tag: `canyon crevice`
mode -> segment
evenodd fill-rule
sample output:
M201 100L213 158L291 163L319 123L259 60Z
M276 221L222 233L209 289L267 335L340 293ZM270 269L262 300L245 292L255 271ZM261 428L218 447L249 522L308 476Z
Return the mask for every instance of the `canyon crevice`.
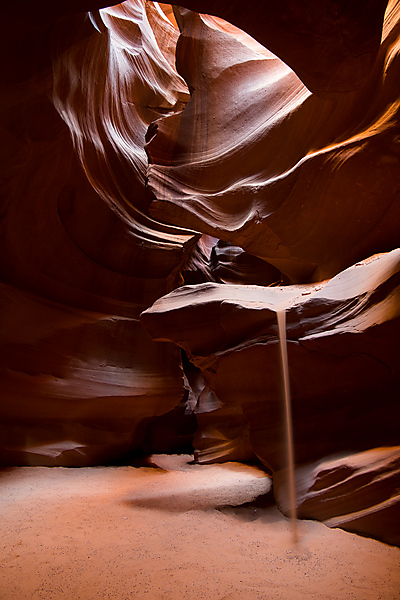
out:
M400 3L396 0L368 2L253 2L251 11L240 2L186 0L175 7L139 0L115 4L93 0L55 3L44 1L7 6L2 40L0 261L0 378L1 382L0 465L88 466L126 461L139 454L193 451L196 463L238 461L258 463L273 476L276 503L287 514L281 381L276 312L286 311L299 515L400 545L399 519L400 278L400 123Z

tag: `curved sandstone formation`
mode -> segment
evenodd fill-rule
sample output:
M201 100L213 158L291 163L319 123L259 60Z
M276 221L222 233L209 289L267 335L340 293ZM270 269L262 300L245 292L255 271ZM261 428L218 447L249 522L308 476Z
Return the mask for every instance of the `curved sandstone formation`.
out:
M400 321L399 284L400 250L377 256L349 268L332 279L316 284L270 287L223 285L213 283L182 287L159 300L142 315L142 321L155 339L174 341L184 349L193 363L200 369L207 385L224 404L241 406L251 427L251 442L255 451L267 466L274 470L282 468L284 438L281 434L280 382L276 312L285 310L287 314L287 333L293 405L297 461L302 462L347 449L363 449L377 445L397 443L399 433L395 417L400 409L398 402L399 369L395 341Z
M312 94L288 66L244 34L216 19L182 10L176 15L182 32L177 48L177 66L192 92L190 101L183 112L158 120L149 128L147 150L150 162L148 179L155 196L149 210L155 218L202 231L237 246L275 266L292 283L321 280L330 277L367 256L397 247L400 216L398 197L400 189L398 153L398 109L399 83L397 58L399 29L397 3L392 3L387 12L379 55L366 83L360 90L324 99Z
M4 81L1 101L2 195L0 293L2 327L0 341L2 402L0 463L5 464L86 465L113 461L141 445L147 423L177 406L185 393L178 349L153 343L139 321L140 311L180 283L179 270L196 238L192 232L158 223L139 211L145 196L145 133L152 118L180 106L187 96L186 87L173 68L174 45L178 34L158 9L139 3L102 11L98 31L85 13L55 21L50 32L52 64L41 32L32 27L32 52L43 59L32 63L28 74L15 62L19 82L11 76ZM162 53L154 35L162 26L164 47ZM151 81L150 73L159 73L159 80ZM52 95L59 114L48 100ZM128 142L135 152L126 150Z
M194 441L196 461L259 460L274 473L276 499L285 512L280 476L284 465L276 311L286 310L298 474L300 513L397 543L399 538L387 536L388 520L397 514L396 472L390 451L375 448L399 446L398 421L399 250L400 211L399 126L399 1L254 1L251 10L240 1L185 0L175 11L144 0L128 0L121 4L98 0L48 1L8 3L2 12L5 25L0 43L2 86L0 102L1 175L0 242L0 304L1 464L88 465L116 461L135 451L173 451ZM338 507L344 484L349 510ZM339 452L348 455L339 467L331 455ZM151 336L174 341L175 345L153 341ZM331 511L321 514L327 498Z
M253 0L250 7L239 0L180 0L177 4L199 13L218 16L244 30L279 57L292 68L312 92L324 95L335 92L347 92L363 85L367 79L379 48L382 25L387 0L332 0L283 0L276 2L269 0Z
M296 484L297 514L301 518L322 520L328 527L340 527L354 532L376 537L389 544L400 545L400 496L399 492L400 476L400 447L376 448L351 455L327 457L320 461L299 467L295 471ZM284 514L289 515L288 495L286 487L287 477L285 471L277 471L274 475L274 493L278 506Z
M315 284L273 287L224 285L209 283L180 288L159 300L141 316L144 324L155 339L174 341L184 349L220 403L230 411L242 412L247 422L242 424L242 435L248 430L251 447L268 469L275 473L285 468L286 460L283 399L279 358L279 346L276 313L286 310L289 368L291 385L295 458L297 465L319 461L332 454L363 451L375 447L400 445L398 425L400 413L398 398L400 374L396 342L400 326L400 249L387 254L377 255L350 268L331 279ZM201 446L197 452L202 463L212 451L209 447L204 453ZM303 510L304 516L319 518L319 513L312 508ZM237 439L240 448L239 436L232 426L231 444ZM359 483L356 477L350 484L352 495ZM363 509L358 499L352 513ZM380 538L388 540L384 526ZM345 519L340 521L340 526L347 527ZM217 454L220 445L214 443Z

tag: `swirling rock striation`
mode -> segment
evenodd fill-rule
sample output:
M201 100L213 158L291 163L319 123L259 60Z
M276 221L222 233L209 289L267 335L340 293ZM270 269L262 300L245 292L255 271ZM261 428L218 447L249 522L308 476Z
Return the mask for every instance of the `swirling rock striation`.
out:
M196 461L259 460L274 474L276 500L285 512L285 493L280 479L284 465L276 312L286 309L301 516L318 518L398 544L397 533L389 535L389 522L398 515L397 480L398 415L399 253L400 208L399 131L399 2L391 0L253 2L251 11L241 2L186 0L173 12L145 0L128 0L121 4L96 0L50 1L8 3L3 12L5 25L0 42L2 85L0 104L0 218L1 388L1 464L89 465L119 460L133 451L171 451L194 440ZM155 337L174 341L176 345L153 342L146 329ZM330 457L340 451L346 458Z
M154 343L139 322L140 311L181 282L180 270L197 236L182 229L158 223L139 210L145 196L146 157L144 147L146 127L154 117L181 106L188 96L185 85L172 66L177 33L158 8L138 2L108 9L93 17L97 30L85 13L53 19L52 25L30 22L31 55L14 58L12 75L5 64L2 99L0 103L2 151L0 269L1 334L0 341L2 402L0 463L5 464L86 465L114 461L141 445L148 421L173 409L185 395L179 349ZM162 30L162 52L157 41Z
M148 180L155 197L149 209L155 218L198 230L240 247L276 267L292 283L322 280L377 252L385 252L397 247L400 216L398 197L400 187L398 155L399 105L398 63L399 6L391 2L386 13L378 56L364 86L358 90L325 98L313 95L287 65L243 33L217 19L183 10L177 12L181 35L177 48L177 66L193 94L183 112L157 120L149 129L147 149L150 162Z

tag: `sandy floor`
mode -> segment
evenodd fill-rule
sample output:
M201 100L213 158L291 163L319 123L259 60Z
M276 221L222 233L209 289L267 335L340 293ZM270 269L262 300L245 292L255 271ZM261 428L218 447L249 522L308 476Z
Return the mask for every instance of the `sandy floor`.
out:
M299 523L300 542L293 544L290 523L273 507L238 506L269 490L271 480L256 468L236 464L201 466L188 464L190 456L153 456L154 467L104 467L73 469L36 467L0 469L0 600L7 600L93 600L97 598L119 600L137 599L156 600L311 600L400 600L400 549L339 530L330 530L318 522L304 521Z

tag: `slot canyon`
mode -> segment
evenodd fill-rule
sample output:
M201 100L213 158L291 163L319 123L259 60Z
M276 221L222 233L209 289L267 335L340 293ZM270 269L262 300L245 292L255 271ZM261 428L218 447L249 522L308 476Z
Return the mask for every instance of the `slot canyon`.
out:
M102 569L96 594L67 591L74 600L101 598L244 600L338 599L393 600L400 597L400 0L251 0L183 0L172 6L144 0L127 0L119 4L104 0L19 0L2 7L1 65L0 362L0 483L10 515L23 519L17 509L23 485L53 487L51 511L33 491L30 520L43 519L64 504L60 490L66 485L101 512L114 485L125 495L131 476L140 486L132 506L167 511L179 475L179 511L185 516L180 535L192 529L196 547L201 547L201 522L211 539L213 527L195 510L217 511L240 539L239 518L259 532L283 518L280 534L290 539L290 500L278 314L285 312L294 460L294 485L301 546L284 545L284 553L298 552L296 565L312 556L301 539L319 531L318 553L340 541L359 540L362 564L381 547L387 587L378 596L365 572L366 590L343 589L295 592L236 586L219 592L168 588L168 564L161 592L144 585L101 596ZM43 587L23 588L6 582L0 589L0 600L61 599L64 593ZM206 496L192 507L190 490L200 488ZM104 494L89 498L97 475ZM221 573L224 541L213 560ZM249 484L247 496L235 479Z

